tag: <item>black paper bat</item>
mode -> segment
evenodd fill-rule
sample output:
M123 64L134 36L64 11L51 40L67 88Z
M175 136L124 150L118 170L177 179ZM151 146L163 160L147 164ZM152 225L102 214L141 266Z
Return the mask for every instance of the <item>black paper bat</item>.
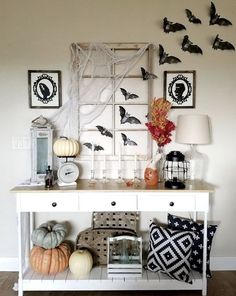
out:
M172 64L181 62L181 60L174 56L169 56L169 54L167 54L164 50L163 46L160 43L159 45L159 65L166 64L164 63Z
M195 24L201 24L201 20L194 15L191 10L187 9L185 9L186 14L189 21L190 22L194 23Z
M97 151L104 150L104 148L102 146L94 144L94 151ZM92 145L93 147L92 143L89 143L87 142L82 144L85 145L88 149L92 150Z
M191 53L202 54L203 54L202 50L198 45L194 45L189 39L188 35L185 35L182 43L182 49L183 51L187 51Z
M123 141L124 145L127 146L128 145L133 146L137 146L137 143L132 140L131 140L123 133L121 133L121 134Z
M105 136L113 138L113 137L112 133L105 128L105 127L98 125L96 126L100 133Z
M121 116L120 123L123 124L127 123L134 124L141 124L141 123L139 119L133 116L129 116L131 115L127 112L126 111L122 106L119 106L120 116Z
M163 28L165 33L174 32L184 30L186 30L186 27L183 25L179 23L175 23L170 21L169 22L166 16L163 20Z
M150 73L147 71L142 67L141 66L141 71L143 80L154 79L155 79L158 77L154 74Z
M212 48L216 50L218 49L223 50L235 50L235 48L231 43L227 41L222 41L224 40L220 39L218 34L217 34L214 41Z
M124 88L120 88L121 91L125 98L125 100L134 99L140 97L138 95L131 93L127 92Z
M210 19L209 23L210 25L214 25L216 24L220 26L228 26L233 24L228 20L224 18L221 18L219 14L216 13L216 9L214 4L215 3L211 2L210 13Z

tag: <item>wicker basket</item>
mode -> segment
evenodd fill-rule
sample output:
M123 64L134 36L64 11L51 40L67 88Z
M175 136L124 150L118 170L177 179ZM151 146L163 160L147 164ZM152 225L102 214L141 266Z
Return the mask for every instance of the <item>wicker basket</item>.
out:
M86 248L90 250L93 255L94 259L94 263L102 265L107 264L107 238L117 236L123 235L127 235L136 236L136 232L137 220L138 217L136 213L130 212L93 212L92 223L93 227L86 229L78 234L76 241L76 248Z
M102 228L112 228L125 229L132 230L136 232L137 226L138 214L135 212L94 212L92 218L92 225L93 229Z

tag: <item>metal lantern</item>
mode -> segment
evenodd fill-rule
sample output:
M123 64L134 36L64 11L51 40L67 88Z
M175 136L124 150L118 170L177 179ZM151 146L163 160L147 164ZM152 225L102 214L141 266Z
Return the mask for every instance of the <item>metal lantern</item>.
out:
M53 130L52 126L44 116L40 116L32 121L31 130L30 128L31 136L31 183L44 183L44 180L48 166L53 167L53 155L52 151L53 135Z
M165 187L172 189L182 189L186 188L184 183L187 178L188 167L188 163L189 162L185 161L185 157L181 152L177 151L171 151L170 153L166 155L166 159L164 163L164 171Z

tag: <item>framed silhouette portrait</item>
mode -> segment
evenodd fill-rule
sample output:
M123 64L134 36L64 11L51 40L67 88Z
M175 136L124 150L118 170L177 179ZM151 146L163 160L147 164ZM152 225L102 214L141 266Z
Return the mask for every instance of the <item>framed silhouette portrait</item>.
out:
M55 70L28 70L28 80L29 102L29 108L59 108L61 105L61 71Z
M164 98L165 98L172 103L172 108L195 108L195 87L196 71L164 71Z

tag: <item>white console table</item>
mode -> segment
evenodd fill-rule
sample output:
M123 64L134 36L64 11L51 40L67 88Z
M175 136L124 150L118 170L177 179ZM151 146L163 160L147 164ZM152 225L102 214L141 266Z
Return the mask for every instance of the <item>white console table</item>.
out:
M18 296L23 296L23 291L57 291L64 290L68 291L103 290L201 290L203 295L207 295L206 263L207 214L209 207L209 197L214 188L203 182L190 182L186 184L186 189L182 190L173 190L165 189L161 184L157 189L153 187L146 188L144 182L141 182L139 187L128 186L111 182L104 184L98 182L95 186L90 187L87 180L79 180L76 187L59 187L56 185L50 190L46 189L42 186L28 187L19 186L12 189L16 196L17 204L19 261ZM106 267L94 267L88 277L82 280L75 280L69 270L52 276L43 276L31 270L27 263L27 259L31 246L30 237L33 227L33 214L37 212L83 212L101 211L127 211L186 212L193 212L195 219L197 211L204 213L204 237L203 274L193 273L193 285L170 279L168 276L161 273L155 273L144 270L142 278L132 279L121 278L117 279L108 278L107 275Z

